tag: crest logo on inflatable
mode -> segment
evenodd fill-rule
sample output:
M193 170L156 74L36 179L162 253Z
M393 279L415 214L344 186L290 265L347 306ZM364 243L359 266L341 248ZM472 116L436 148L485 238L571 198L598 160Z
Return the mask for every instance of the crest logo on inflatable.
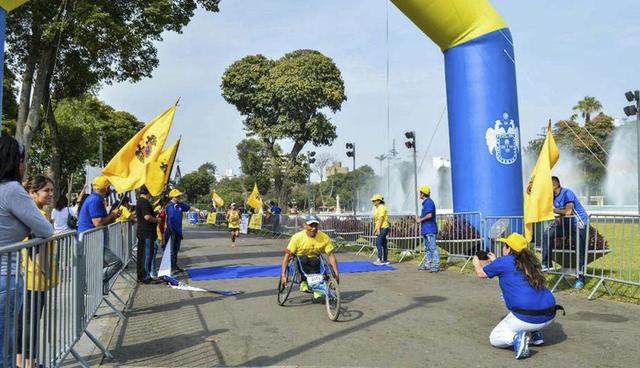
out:
M514 163L517 161L520 148L519 130L515 125L514 120L510 118L509 114L505 112L502 117L502 120L496 120L493 128L487 129L485 136L487 147L491 156L495 155L498 162L505 165L509 165Z

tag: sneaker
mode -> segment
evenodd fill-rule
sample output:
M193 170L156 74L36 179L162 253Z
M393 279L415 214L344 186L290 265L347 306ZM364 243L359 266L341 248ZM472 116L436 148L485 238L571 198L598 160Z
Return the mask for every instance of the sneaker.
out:
M531 333L531 344L535 346L538 346L544 344L543 336L542 332L538 331Z
M388 265L391 263L388 261L384 261L383 263L382 261L382 265Z
M431 269L430 268L424 265L420 265L422 266L418 266L417 269L419 271L423 270L427 271Z
M572 288L575 289L582 289L584 286L584 281L580 279L577 279L573 285Z
M383 264L379 259L374 262L372 263L377 266L382 266Z
M432 273L436 273L440 272L440 270L436 268L432 269L428 272Z
M313 292L313 297L314 299L318 299L322 297L323 295L324 294L320 291L316 290L314 291Z
M307 283L306 281L302 281L300 284L299 291L304 292L309 292L309 288Z
M526 331L518 332L514 337L513 342L513 346L515 354L515 359L520 359L525 358L529 356L529 337Z

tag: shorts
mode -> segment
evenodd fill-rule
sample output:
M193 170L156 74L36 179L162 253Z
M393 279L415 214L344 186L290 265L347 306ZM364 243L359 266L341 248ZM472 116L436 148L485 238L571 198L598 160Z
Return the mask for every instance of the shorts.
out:
M229 231L232 232L239 231L239 228L229 228Z

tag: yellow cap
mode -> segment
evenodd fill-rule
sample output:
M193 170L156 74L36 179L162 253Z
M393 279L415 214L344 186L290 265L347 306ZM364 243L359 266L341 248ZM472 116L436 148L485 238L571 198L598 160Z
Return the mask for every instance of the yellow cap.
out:
M94 190L97 189L104 189L108 188L111 184L109 180L108 180L106 176L97 176L99 177L95 177L92 181L92 187Z
M382 196L380 194L376 194L369 200L373 201L377 201L376 200L382 201L384 200Z
M169 192L169 197L172 198L181 196L183 193L179 190L176 187Z
M528 242L524 236L518 233L512 233L506 238L499 238L498 241L505 243L513 250L517 253L521 252L521 251L527 247Z
M425 185L422 186L418 188L420 189L418 191L425 194L426 195L430 195L431 190L429 186Z

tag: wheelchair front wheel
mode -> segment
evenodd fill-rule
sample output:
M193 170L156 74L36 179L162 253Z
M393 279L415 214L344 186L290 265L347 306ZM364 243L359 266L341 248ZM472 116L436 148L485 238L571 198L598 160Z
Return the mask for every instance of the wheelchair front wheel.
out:
M331 277L330 279L326 281L326 286L325 303L328 316L330 320L335 321L338 319L340 312L340 294L339 285L335 278Z
M288 298L293 287L294 281L295 276L296 276L291 267L287 267L286 272L286 285L282 285L282 283L279 276L278 287L278 291L277 300L279 305L281 306L285 303Z

